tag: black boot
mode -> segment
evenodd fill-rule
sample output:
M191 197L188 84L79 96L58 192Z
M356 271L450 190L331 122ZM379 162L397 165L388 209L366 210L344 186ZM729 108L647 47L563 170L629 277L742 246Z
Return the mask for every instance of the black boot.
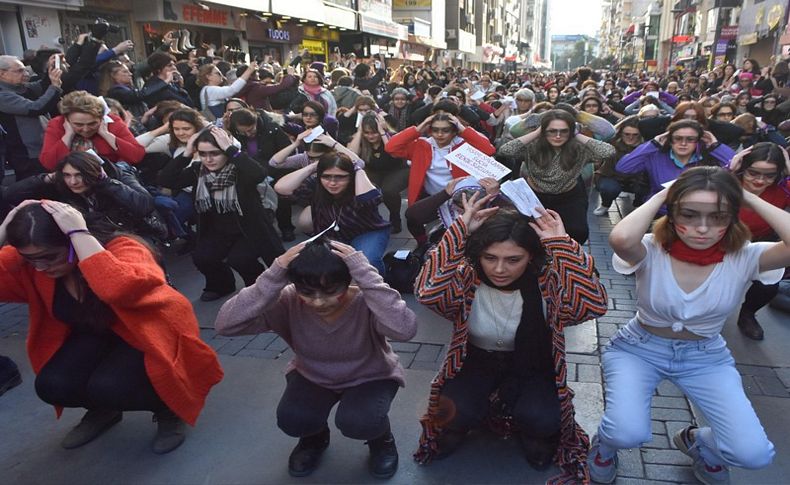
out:
M321 455L328 446L330 441L330 433L328 428L326 428L317 434L305 437L299 439L297 446L293 449L289 457L289 475L296 477L302 477L310 475L318 466Z
M173 10L171 2L167 0L163 0L163 15L166 20L178 20L178 16Z
M10 358L4 356L0 356L0 395L4 394L8 390L21 384L22 380L21 375L17 366Z
M370 450L369 465L370 474L376 478L383 479L390 478L396 473L399 459L395 441L391 431L388 431L381 436L373 440L367 442Z
M519 436L519 441L527 461L535 470L540 471L544 470L550 467L553 461L553 458L557 450L559 435L548 438L534 438L521 433Z
M754 313L744 308L742 308L739 315L737 323L738 327L742 334L753 340L763 340L764 336L764 332L758 321L757 321Z

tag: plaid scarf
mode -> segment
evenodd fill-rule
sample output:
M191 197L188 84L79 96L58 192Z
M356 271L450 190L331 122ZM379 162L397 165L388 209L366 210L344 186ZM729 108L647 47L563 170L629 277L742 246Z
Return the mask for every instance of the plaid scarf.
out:
M238 199L236 188L236 181L237 173L235 164L229 162L219 172L211 172L201 165L197 188L195 203L196 210L200 213L208 212L212 207L212 203L218 213L237 212L241 217L243 214Z

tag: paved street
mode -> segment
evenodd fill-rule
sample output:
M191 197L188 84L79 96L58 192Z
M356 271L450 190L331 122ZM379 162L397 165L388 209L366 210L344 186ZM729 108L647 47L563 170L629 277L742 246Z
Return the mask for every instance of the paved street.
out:
M103 436L81 449L65 451L58 444L63 435L80 419L81 411L68 409L61 420L54 419L54 410L37 399L33 386L33 376L23 350L28 316L24 306L7 304L0 306L0 354L10 355L23 369L24 383L0 399L0 478L6 483L28 484L83 483L189 484L374 483L366 471L367 446L343 437L333 428L332 442L317 473L305 480L288 477L286 460L295 441L276 429L275 409L284 387L283 370L292 353L281 339L269 334L239 338L218 337L211 328L219 303L206 304L198 301L203 282L187 257L170 257L168 261L178 289L194 302L205 340L220 354L226 377L210 394L204 413L182 447L168 455L156 456L148 450L156 428L148 413L125 413L124 421ZM400 391L393 404L391 418L402 461L398 473L388 482L393 484L502 483L541 483L557 470L537 473L528 466L514 442L501 440L485 432L475 433L454 456L426 467L417 466L409 456L416 446L419 429L418 418L425 408L429 384L443 357L450 333L449 324L423 309L408 295L407 302L417 312L420 329L412 342L393 344L407 370L407 388ZM761 471L734 470L731 482L740 484L789 483L790 470L790 352L785 351L790 338L790 317L769 307L757 314L767 333L765 342L753 342L741 337L732 318L724 333L739 365L747 391L778 451L773 465ZM599 347L634 314L634 279L617 274L611 267L611 253L606 240L609 231L629 205L628 199L619 199L607 217L590 216L591 232L589 247L610 294L609 312L602 318L568 329L569 380L576 393L575 403L579 422L592 434L604 410ZM653 440L642 449L621 451L618 484L663 483L697 483L688 466L691 461L670 445L672 433L699 419L677 388L664 381L653 398ZM393 248L414 246L405 231L390 242Z

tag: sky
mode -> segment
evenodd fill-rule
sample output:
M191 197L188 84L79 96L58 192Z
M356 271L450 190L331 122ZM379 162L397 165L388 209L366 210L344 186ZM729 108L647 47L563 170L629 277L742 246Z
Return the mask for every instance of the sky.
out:
M549 0L551 11L551 35L584 34L591 35L595 35L600 26L601 16L601 0Z

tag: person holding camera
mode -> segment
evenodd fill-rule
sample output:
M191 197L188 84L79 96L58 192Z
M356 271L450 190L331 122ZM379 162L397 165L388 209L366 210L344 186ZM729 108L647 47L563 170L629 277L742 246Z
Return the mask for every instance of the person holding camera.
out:
M180 76L175 64L175 58L170 54L161 51L157 51L150 55L146 61L151 74L147 80L141 92L143 99L148 106L154 106L161 101L173 100L181 103L189 107L195 107L195 104L186 91L176 83L176 76Z

